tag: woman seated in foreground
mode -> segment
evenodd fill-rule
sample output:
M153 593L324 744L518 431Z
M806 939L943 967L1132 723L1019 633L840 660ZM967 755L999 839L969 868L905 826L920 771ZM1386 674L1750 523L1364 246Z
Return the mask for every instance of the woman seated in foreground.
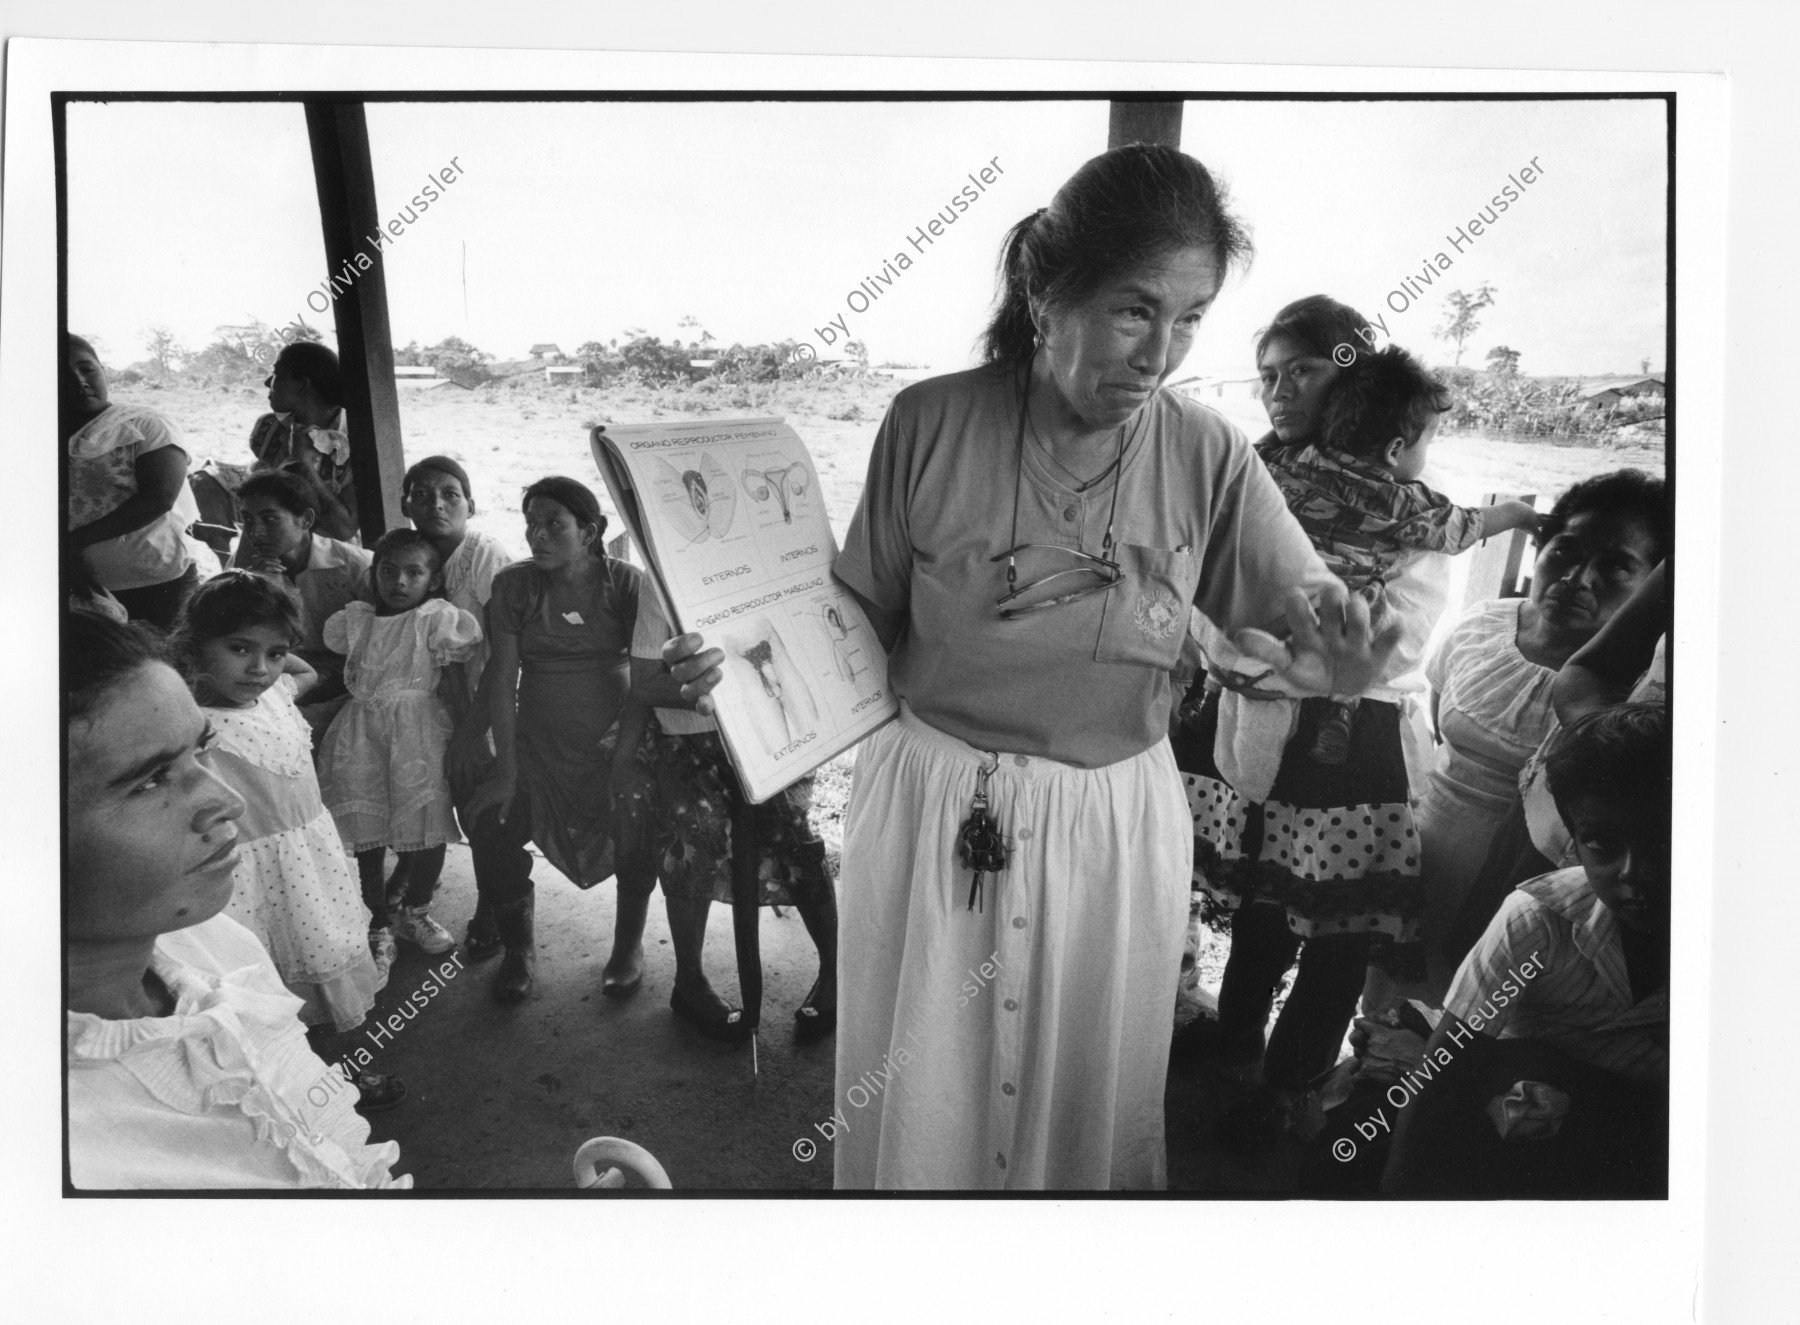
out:
M358 1092L309 1049L294 998L253 936L222 912L231 896L243 802L207 766L211 727L156 643L137 629L90 613L74 612L66 636L68 836L64 870L67 1012L69 1174L77 1189L333 1188L362 1189L412 1185L390 1172L399 1155L396 1143L368 1144L368 1125L354 1110Z

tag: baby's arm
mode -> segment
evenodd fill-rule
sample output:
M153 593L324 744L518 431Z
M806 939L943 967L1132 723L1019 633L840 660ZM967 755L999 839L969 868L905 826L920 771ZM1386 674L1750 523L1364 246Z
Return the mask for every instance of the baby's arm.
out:
M1509 500L1488 505L1477 509L1481 519L1481 539L1519 528L1535 530L1539 518L1535 509L1530 503L1517 500Z
M291 652L286 655L283 668L283 673L293 678L295 696L296 701L317 685L319 678L318 672L297 653Z

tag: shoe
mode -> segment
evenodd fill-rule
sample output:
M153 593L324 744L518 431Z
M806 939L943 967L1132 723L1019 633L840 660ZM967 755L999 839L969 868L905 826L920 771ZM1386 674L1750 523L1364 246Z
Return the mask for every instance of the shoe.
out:
M814 1004L820 983L815 979L815 983L800 1007L795 1011L795 1041L802 1044L812 1043L831 1035L835 1030L837 1023L837 1007L821 1008Z
M478 961L485 960L500 953L505 948L496 929L492 909L485 899L478 899L477 906L468 926L462 945L463 956L471 960Z
M634 977L627 981L616 980L609 977L603 977L601 991L604 997L621 1000L629 998L637 992L643 983L643 969L641 964Z
M754 1030L744 1019L740 1009L708 1004L692 999L683 986L676 986L671 994L670 1005L676 1016L692 1025L708 1038L722 1042L736 1043L749 1039Z
M369 943L376 970L376 992L386 987L391 969L397 957L397 949L392 930L386 927L369 930Z
M430 915L427 906L401 907L393 916L392 929L395 938L414 944L428 954L439 955L449 951L457 945L454 937Z
M506 951L492 986L492 995L497 1002L510 1005L524 1001L532 992L535 970L534 897L528 896L522 900L493 907L495 924Z
M402 1102L408 1092L402 1079L392 1074L381 1074L360 1070L351 1080L358 1090L358 1099L353 1108L364 1114L380 1112L391 1108Z

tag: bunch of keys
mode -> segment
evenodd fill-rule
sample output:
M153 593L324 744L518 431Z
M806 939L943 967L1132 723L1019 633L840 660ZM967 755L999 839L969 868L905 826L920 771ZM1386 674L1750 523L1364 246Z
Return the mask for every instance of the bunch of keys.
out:
M963 863L975 872L967 908L974 911L982 902L982 885L985 874L1002 872L1008 860L1008 847L999 827L990 812L987 791L989 779L998 766L998 755L989 755L993 762L979 769L970 814L958 830L959 855Z

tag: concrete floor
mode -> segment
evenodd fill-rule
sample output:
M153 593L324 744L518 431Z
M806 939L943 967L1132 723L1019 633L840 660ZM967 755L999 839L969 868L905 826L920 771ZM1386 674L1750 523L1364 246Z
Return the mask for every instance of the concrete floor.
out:
M409 1094L400 1106L371 1117L373 1137L400 1142L401 1164L419 1189L470 1192L503 1189L573 1191L573 1153L588 1138L610 1134L641 1144L660 1160L675 1187L689 1191L830 1191L831 1150L812 1125L831 1116L834 1039L802 1047L792 1041L792 1016L817 974L814 949L796 912L762 912L761 941L765 985L758 1075L752 1075L750 1046L720 1046L675 1019L667 1005L675 968L659 891L645 935L646 975L638 994L622 1003L599 995L600 970L610 950L615 888L609 881L583 893L541 860L537 861L537 989L530 1001L509 1009L493 1003L487 988L499 959L468 964L375 1052L374 1070L401 1074ZM1280 1194L1294 1191L1299 1157L1290 1149L1251 1159L1223 1154L1212 1141L1212 1122L1237 1092L1202 1073L1176 1072L1169 1081L1167 1112L1170 1190L1202 1194ZM433 915L460 937L475 904L468 850L452 845ZM405 944L371 1022L395 1012L444 961ZM737 1002L730 910L713 907L707 945L707 969L722 997ZM801 1137L817 1143L809 1161L795 1157Z
M621 1002L599 995L600 972L609 952L615 893L610 880L583 893L541 860L536 863L538 964L535 995L515 1008L495 1005L487 989L499 959L469 964L376 1054L375 1070L399 1073L409 1094L398 1107L371 1117L373 1136L400 1142L402 1170L422 1189L574 1189L571 1162L578 1145L591 1137L614 1134L646 1147L682 1190L830 1190L829 1147L807 1164L794 1159L793 1142L831 1114L833 1039L802 1047L792 1041L792 1016L817 974L813 947L796 912L762 912L761 943L765 985L758 1075L752 1074L750 1046L717 1045L675 1018L668 1005L675 967L659 891L645 934L646 976L636 996ZM460 938L474 907L474 887L467 848L452 846L433 914ZM385 1016L407 1000L442 961L405 944L374 1015ZM706 965L722 997L737 1002L730 908L713 907Z

